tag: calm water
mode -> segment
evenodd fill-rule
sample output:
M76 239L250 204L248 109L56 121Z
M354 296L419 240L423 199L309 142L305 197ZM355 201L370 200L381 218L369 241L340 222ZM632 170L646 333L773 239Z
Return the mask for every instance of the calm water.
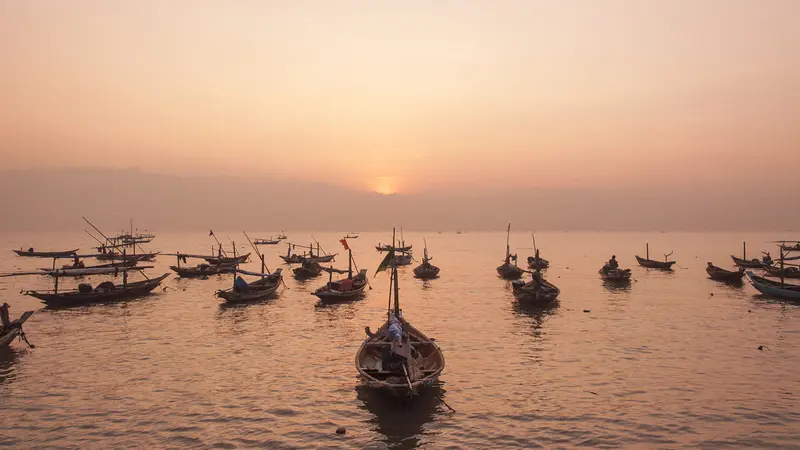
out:
M427 234L429 250L442 270L441 278L427 283L411 278L411 267L401 270L401 300L406 318L440 343L447 361L442 388L404 407L359 389L353 360L367 325L377 329L385 315L388 283L385 273L371 280L374 287L362 301L330 307L317 306L311 292L324 278L300 284L290 276L274 301L225 308L212 292L231 283L229 276L198 280L166 279L167 290L129 303L37 312L24 328L35 349L18 342L0 355L0 406L5 412L0 447L42 447L323 448L494 448L595 446L600 447L791 447L800 444L800 306L760 298L751 286L729 287L706 279L705 261L728 267L730 253L741 254L741 241L747 238L751 255L784 235L537 233L537 245L553 265L546 277L562 289L560 305L547 309L522 308L514 301L509 284L495 277L505 246L504 233ZM10 250L21 246L58 249L93 245L85 235L5 235L0 238L0 271L46 267L50 261L15 257ZM12 317L42 306L34 299L19 294L20 289L47 288L51 282L44 277L0 278L0 297L12 306ZM201 233L160 234L148 248L166 251L209 252L211 238ZM609 289L595 273L612 253L635 274L630 289ZM652 256L674 250L679 268L670 274L635 267L634 253L642 254L649 239ZM380 259L372 246L389 240L385 234L364 234L352 242L358 264L373 271ZM517 233L511 239L521 261L532 252L529 234ZM328 251L340 251L337 234L314 233ZM277 267L285 246L263 247L271 268ZM162 274L174 260L163 256L148 273ZM405 233L421 258L423 234ZM309 242L308 233L288 233L295 242ZM349 431L343 436L333 433L341 425ZM439 401L440 397L457 411L453 414ZM235 240L245 242L241 234L229 233Z

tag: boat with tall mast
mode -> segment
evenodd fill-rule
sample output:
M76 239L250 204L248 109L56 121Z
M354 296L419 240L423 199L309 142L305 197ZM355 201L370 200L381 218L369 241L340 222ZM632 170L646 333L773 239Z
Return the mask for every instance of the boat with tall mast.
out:
M275 272L270 272L266 265L264 255L260 253L255 243L251 241L247 233L243 232L251 246L258 256L261 262L261 272L252 272L239 269L235 266L232 270L233 276L233 284L231 288L223 290L216 291L215 296L223 299L227 303L247 303L265 299L274 296L282 283L282 269L278 268ZM247 275L256 277L260 277L258 280L247 283L240 275Z
M513 280L521 278L524 270L517 266L517 254L512 255L510 252L510 233L511 223L509 223L507 230L507 242L504 263L496 268L499 277L509 280ZM511 262L513 259L513 265Z
M740 267L749 268L761 268L766 265L772 265L773 261L769 253L762 252L762 260L755 259L747 260L746 253L746 242L743 242L743 257L739 258L733 255L730 255L735 265Z
M438 278L440 270L440 268L429 263L433 258L428 256L427 243L424 238L424 246L423 262L413 270L415 277L421 279L431 279Z
M646 243L646 257L642 258L637 255L635 257L639 265L646 268L665 270L672 270L672 266L677 263L675 261L669 261L668 258L675 252L671 252L667 254L664 254L664 261L660 261L654 260L649 259L649 243Z
M530 256L527 258L528 268L534 270L543 270L548 269L550 265L549 261L541 257L539 250L536 245L535 234L531 233L534 251L534 256Z
M343 273L343 270L331 268L322 268L329 273L329 281L323 286L315 290L312 294L318 297L321 303L330 303L353 300L362 296L369 283L366 276L368 270L364 269L359 270L352 255L352 250L346 240L342 238L341 242L343 246L348 252L348 262L347 277L336 281L333 280L333 273ZM354 269L359 272L354 275Z
M365 329L367 336L357 352L355 359L356 370L365 386L389 393L400 398L412 397L424 389L435 386L445 366L445 360L441 348L431 339L405 319L400 305L397 267L391 264L394 250L390 250L377 270L391 269L389 299L386 322L373 334L368 326Z
M778 246L779 252L779 257L776 268L779 277L779 281L775 281L755 275L752 271L747 271L746 274L753 287L760 292L765 295L773 297L796 301L800 300L800 285L786 283L784 275L788 267L796 267L796 265L791 265L785 261L796 259L796 257L789 257L790 253L795 250L784 251L785 242L796 242L794 241L784 241Z

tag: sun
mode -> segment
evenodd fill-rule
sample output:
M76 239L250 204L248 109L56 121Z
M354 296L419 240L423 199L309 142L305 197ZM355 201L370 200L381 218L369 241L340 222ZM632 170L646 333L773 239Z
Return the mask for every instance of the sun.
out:
M397 193L396 182L393 177L385 176L380 177L376 177L372 182L371 189L375 192L385 195L389 195Z

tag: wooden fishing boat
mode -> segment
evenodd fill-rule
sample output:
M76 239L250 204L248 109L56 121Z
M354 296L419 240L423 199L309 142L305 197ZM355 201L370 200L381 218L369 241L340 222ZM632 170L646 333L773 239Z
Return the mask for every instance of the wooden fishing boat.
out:
M109 267L70 268L51 270L46 269L40 274L56 277L80 277L92 275L97 275L112 274L115 276L121 273L127 269L135 267L138 270L152 268L155 266L135 266L127 267L111 266Z
M69 250L65 251L35 251L32 247L27 250L13 250L18 256L27 257L50 258L62 257L66 257L74 255L77 253L78 249Z
M653 260L649 259L649 243L646 243L646 257L642 258L637 255L635 255L637 261L640 266L647 268L653 269L668 270L672 270L672 266L677 262L675 261L669 261L668 259L673 253L672 251L668 254L664 254L664 261Z
M631 269L620 269L617 264L615 254L598 272L603 280L609 282L628 282L631 277Z
M652 260L640 257L636 255L636 259L639 264L640 265L647 268L665 270L672 270L672 266L677 262L675 261L662 261Z
M714 266L711 262L708 262L708 266L706 267L706 271L711 279L718 281L731 282L740 282L745 274L744 268L740 268L739 270L735 271L731 271Z
M428 257L427 244L425 240L423 260L422 264L416 267L413 271L415 277L421 279L431 279L438 278L440 270L441 269L429 263L434 258Z
M345 239L357 239L359 236L359 234L357 233L348 233L345 237Z
M237 264L214 264L202 263L195 266L187 266L173 265L169 267L172 270L181 278L194 278L203 277L227 273L229 273L236 268Z
M532 240L533 246L535 253L533 257L529 256L527 259L528 268L534 270L544 270L548 268L550 264L549 261L541 257L538 249L536 245L535 236L532 232Z
M318 297L321 302L326 303L331 303L352 300L361 296L368 285L366 276L367 272L365 268L353 277L351 270L347 278L335 281L330 279L326 285L315 290L312 294Z
M747 260L746 253L746 242L743 242L743 257L739 258L733 255L730 255L735 265L740 267L749 268L761 268L764 266L772 265L773 261L769 253L762 252L762 258L760 261L754 258L750 260Z
M276 293L282 282L281 268L272 273L261 273L238 270L234 271L234 284L232 288L224 290L218 290L215 295L229 303L243 303L261 300L271 297ZM236 274L242 274L260 277L259 280L249 283Z
M747 276L754 288L763 294L768 296L791 300L800 300L800 285L797 285L779 282L767 279L756 275L751 271L746 271Z
M381 252L385 252L393 250L400 252L407 252L411 251L413 246L412 245L404 246L398 246L396 247L388 244L384 245L379 244L375 247L377 251Z
M413 255L408 252L394 251L394 257L391 262L393 266L404 266L409 265L413 263Z
M275 245L280 243L280 239L261 239L257 238L252 242L256 245Z
M599 272L600 276L604 281L615 282L626 282L630 280L632 274L630 269L618 269L610 269L605 272L602 268Z
M800 269L794 266L786 267L782 269L780 267L772 266L763 266L767 276L773 277L784 278L796 279L800 278Z
M315 256L316 255L309 256L305 258L314 262L321 263L331 262L334 261L336 255L338 254L329 254L331 255L327 255Z
M510 253L510 228L511 224L509 223L507 231L507 243L504 263L496 268L499 277L509 280L519 279L522 275L524 273L522 269L517 266L517 256ZM510 264L513 259L514 264Z
M445 363L443 352L434 341L412 325L404 318L399 302L397 267L393 266L390 281L390 302L386 321L374 334L366 327L367 337L361 345L355 356L356 370L365 386L389 393L401 398L413 396L426 388L436 386L440 375L444 369Z
M516 299L521 303L543 305L556 301L560 293L560 289L548 281L541 277L541 274L532 273L533 279L527 283L522 280L516 280L512 282L513 294Z
M3 328L0 324L0 349L10 346L10 345L16 337L21 336L27 343L27 339L24 338L24 333L22 327L23 324L33 315L34 311L25 311L19 319L12 321L12 326L7 329Z
M155 252L136 254L127 254L121 253L114 251L102 253L95 256L96 259L101 260L106 260L137 261L153 261L160 252Z
M323 269L321 265L318 262L306 259L302 261L301 266L293 269L293 271L295 278L302 279L314 278L320 275Z
M203 258L210 264L215 265L234 265L246 262L249 259L250 253L239 255L230 257L226 256L207 257Z
M771 265L773 261L769 258L765 257L760 260L757 259L747 260L739 258L733 255L730 255L735 265L740 267L747 268L762 268L766 265Z
M287 264L298 264L303 262L305 258L303 255L292 254L287 256L282 255L278 256Z
M39 299L49 306L68 306L110 302L131 299L144 296L148 294L161 284L161 282L170 275L166 273L158 277L138 282L128 283L123 280L123 284L117 285L111 282L103 282L93 289L90 285L84 283L76 290L58 292L57 288L53 291L27 291L23 293Z

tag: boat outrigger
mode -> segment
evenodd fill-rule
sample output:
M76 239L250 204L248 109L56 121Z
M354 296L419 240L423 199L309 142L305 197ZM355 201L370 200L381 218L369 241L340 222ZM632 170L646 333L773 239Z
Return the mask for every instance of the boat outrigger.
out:
M751 270L746 272L748 278L754 288L763 294L768 296L796 301L800 301L800 285L786 283L784 274L788 270L786 260L794 260L794 256L790 258L784 251L783 244L779 246L779 255L778 264L776 268L780 281L775 281L755 275ZM791 268L796 268L792 265Z
M386 392L401 398L411 397L426 388L436 386L440 375L445 367L445 360L442 350L434 341L409 323L404 317L399 302L398 272L396 266L391 265L392 249L379 267L378 271L391 267L389 302L386 322L374 333L366 326L367 337L358 350L355 357L356 370L365 386Z

